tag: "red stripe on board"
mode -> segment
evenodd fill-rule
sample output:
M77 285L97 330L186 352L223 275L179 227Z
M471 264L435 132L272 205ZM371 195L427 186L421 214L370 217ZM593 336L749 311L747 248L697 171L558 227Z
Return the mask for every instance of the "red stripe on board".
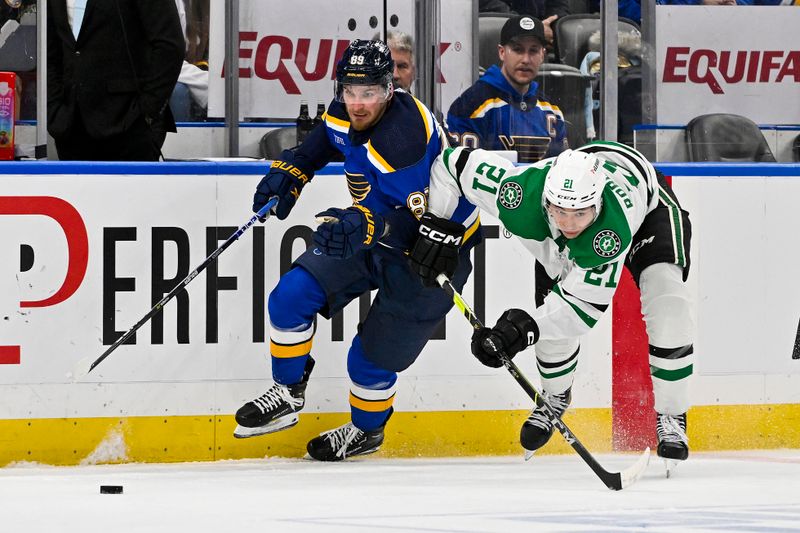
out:
M21 351L20 346L0 346L0 364L20 364L20 358Z
M612 306L612 423L613 449L619 451L640 450L655 443L655 425L652 388L649 370L649 345L644 323L641 313L640 294L629 271L625 268L615 295Z
M629 271L625 267L612 306L612 433L613 449L621 451L640 450L647 446L654 447L656 443L654 401L649 366L649 345L644 322L641 314L640 293ZM666 181L671 187L672 178L666 175Z

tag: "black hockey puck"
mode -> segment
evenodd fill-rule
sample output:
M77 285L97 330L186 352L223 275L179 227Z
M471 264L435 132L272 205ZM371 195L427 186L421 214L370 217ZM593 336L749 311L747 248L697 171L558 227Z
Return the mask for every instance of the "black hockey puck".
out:
M123 494L123 486L119 485L100 485L100 494Z

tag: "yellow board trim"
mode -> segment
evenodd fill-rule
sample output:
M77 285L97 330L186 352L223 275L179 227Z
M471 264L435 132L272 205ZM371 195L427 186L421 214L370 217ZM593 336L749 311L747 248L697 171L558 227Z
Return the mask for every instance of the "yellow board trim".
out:
M310 353L313 339L309 339L309 340L299 344L291 345L283 345L270 341L270 354L275 357L280 358L292 358L306 355Z
M350 419L349 413L301 413L299 424L291 429L273 434L246 439L235 439L232 434L236 424L232 415L66 419L30 419L0 420L0 466L21 462L33 462L56 465L76 465L87 461L97 449L95 463L209 461L227 459L304 456L307 441L325 431L342 425ZM378 457L453 457L520 454L519 429L528 411L499 411L396 412L387 427L386 438ZM702 406L690 409L688 425L691 451L756 449L800 448L800 404ZM565 421L591 453L611 453L611 409L572 409L565 417ZM575 453L557 432L539 454L558 454ZM109 450L124 451L115 455Z

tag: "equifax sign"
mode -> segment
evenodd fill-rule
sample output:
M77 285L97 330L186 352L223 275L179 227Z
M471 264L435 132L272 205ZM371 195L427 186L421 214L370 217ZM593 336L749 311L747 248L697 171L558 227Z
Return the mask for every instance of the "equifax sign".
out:
M313 39L304 37L295 39L281 35L264 35L260 37L257 32L244 31L240 33L239 56L240 60L239 71L240 78L250 78L254 76L266 80L278 80L287 94L301 94L301 91L291 72L297 72L302 79L309 82L335 78L335 64L351 41L345 39ZM220 77L224 77L224 69Z
M662 76L662 83L690 83L706 85L713 94L724 94L723 85L746 83L791 83L800 84L800 50L723 50L703 48L679 47L667 47Z
M269 81L274 80L279 82L287 95L298 95L303 93L298 83L335 79L336 63L350 43L350 39L337 39L301 37L297 38L281 35L261 35L253 31L241 31L240 35L239 58L239 77L246 79L254 77ZM452 43L444 42L439 45L439 54L443 55ZM438 74L438 82L447 83L439 69ZM224 66L219 77L224 79Z
M658 121L663 124L685 124L697 116L712 113L735 113L746 117L759 124L796 124L800 119L800 51L798 47L797 30L800 26L800 10L778 8L771 6L752 6L745 9L735 6L713 6L657 5L656 10L655 49L657 53L656 105ZM745 27L749 31L731 31Z

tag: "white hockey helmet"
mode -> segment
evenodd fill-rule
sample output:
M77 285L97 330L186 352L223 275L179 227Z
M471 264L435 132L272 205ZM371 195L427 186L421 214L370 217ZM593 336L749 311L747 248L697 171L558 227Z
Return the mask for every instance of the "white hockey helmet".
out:
M545 198L549 203L563 208L576 209L595 207L595 216L599 215L602 205L602 194L605 183L604 173L602 172L600 159L589 153L568 149L557 156L546 176L544 188Z

